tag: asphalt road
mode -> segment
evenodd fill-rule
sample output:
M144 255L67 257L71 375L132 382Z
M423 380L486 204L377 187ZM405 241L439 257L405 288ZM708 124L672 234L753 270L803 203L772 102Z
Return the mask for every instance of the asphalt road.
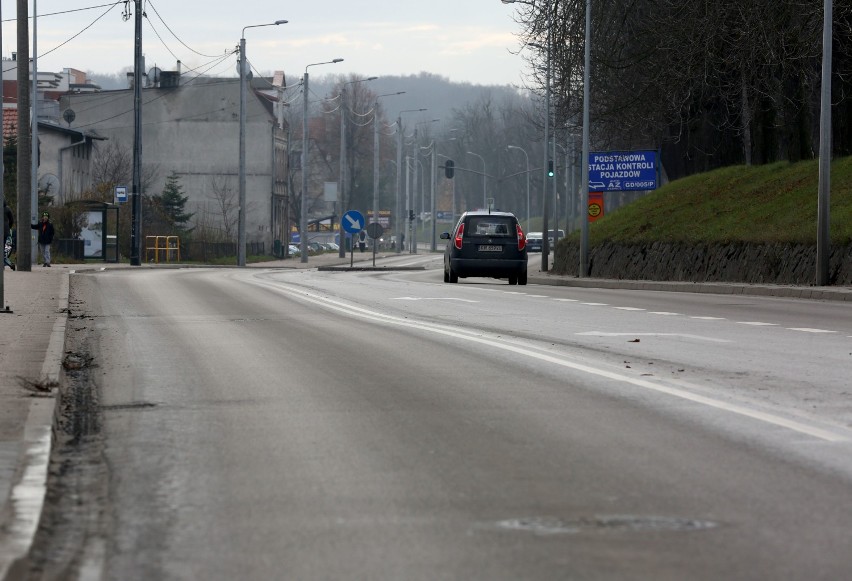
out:
M100 533L86 551L83 570L106 579L837 579L852 574L849 525L852 520L852 438L848 372L852 358L852 318L843 304L771 299L509 285L477 278L443 285L439 270L381 273L190 269L104 272L72 277L73 307L92 321L70 331L98 365L92 379L102 412L103 456L109 488ZM431 265L429 258L397 258Z

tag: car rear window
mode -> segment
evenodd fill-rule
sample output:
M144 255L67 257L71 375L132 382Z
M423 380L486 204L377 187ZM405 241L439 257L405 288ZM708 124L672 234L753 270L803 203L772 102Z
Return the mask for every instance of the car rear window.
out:
M475 216L469 218L465 232L465 236L509 237L517 237L517 233L514 222L511 218L507 217L493 216Z

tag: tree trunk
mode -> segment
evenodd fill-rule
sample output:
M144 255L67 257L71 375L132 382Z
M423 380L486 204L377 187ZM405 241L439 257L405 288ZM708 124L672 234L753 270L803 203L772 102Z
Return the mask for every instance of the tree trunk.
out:
M745 165L752 166L752 151L751 128L752 114L749 102L748 93L748 84L746 78L746 73L745 69L741 69L741 101L742 137Z

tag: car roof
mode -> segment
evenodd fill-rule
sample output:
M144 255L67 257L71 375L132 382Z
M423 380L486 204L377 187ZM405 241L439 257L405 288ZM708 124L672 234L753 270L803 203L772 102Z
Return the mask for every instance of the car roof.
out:
M462 218L470 216L486 216L511 217L517 219L515 215L510 212L497 211L475 210L477 211L471 211L465 212L462 216Z

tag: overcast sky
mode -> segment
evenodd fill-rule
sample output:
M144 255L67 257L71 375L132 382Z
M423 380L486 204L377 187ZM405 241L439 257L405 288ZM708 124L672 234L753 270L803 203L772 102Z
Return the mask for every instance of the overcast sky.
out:
M284 69L290 84L304 73L306 65L344 57L343 63L310 67L311 76L352 73L365 76L406 75L430 72L456 81L477 84L523 84L524 62L516 53L518 25L513 21L514 7L497 0L404 0L361 2L349 0L301 0L297 2L278 2L267 0L146 0L142 42L147 66L173 71L177 59L182 61L183 70L193 69L215 76L236 74L236 55L225 56L238 45L244 27L287 19L286 25L246 29L247 55L255 70L263 74ZM111 0L36 0L38 16L38 68L42 71L59 71L67 67L113 75L133 65L134 21L123 21L124 1L110 9ZM3 56L8 58L16 49L16 0L2 0Z

